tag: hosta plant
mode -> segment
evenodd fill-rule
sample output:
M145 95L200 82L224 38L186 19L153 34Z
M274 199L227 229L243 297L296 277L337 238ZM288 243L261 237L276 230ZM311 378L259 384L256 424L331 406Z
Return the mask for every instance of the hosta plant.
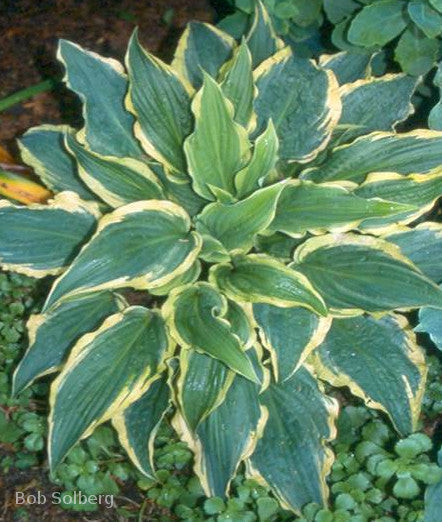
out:
M60 371L51 386L48 453L51 469L56 468L71 447L105 421L111 420L127 453L142 473L154 478L152 454L156 431L165 414L195 454L194 468L207 495L224 497L240 463L245 462L247 474L267 483L284 506L298 512L308 502L326 503L326 477L334 458L326 443L334 437L338 403L324 393L323 382L347 387L371 406L386 412L401 436L415 430L426 376L425 358L404 313L420 307L442 308L440 252L442 225L425 220L442 190L442 132L422 130L399 134L393 129L413 111L409 101L418 81L402 74L375 78L349 67L342 55L323 58L320 65L297 57L276 37L264 7L259 4L251 30L239 43L210 25L191 23L182 36L171 66L146 52L135 33L129 43L125 66L61 40L58 55L66 70L65 82L83 101L84 127L79 131L63 126L44 126L29 130L19 142L23 158L55 194L50 203L19 206L3 200L0 205L0 257L3 268L38 277L57 276L42 311L28 321L30 347L14 374L15 394L41 375Z

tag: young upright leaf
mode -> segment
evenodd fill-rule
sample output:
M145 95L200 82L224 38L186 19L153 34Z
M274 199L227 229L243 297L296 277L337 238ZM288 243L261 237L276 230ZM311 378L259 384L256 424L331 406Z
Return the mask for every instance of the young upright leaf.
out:
M439 49L438 40L426 37L420 30L414 27L409 27L402 35L395 49L395 59L400 65L405 72L411 75L417 76L426 74L435 64L439 53Z
M242 302L265 303L283 307L290 307L301 306L309 309L323 316L327 316L327 310L322 299L312 286L306 277L276 260L261 254L253 254L237 258L231 263L218 264L210 269L209 280L230 298Z
M273 370L276 381L284 381L290 378L298 369L313 350L324 340L331 323L331 319L321 317L307 309L299 307L283 308L267 304L253 304L253 314L258 326L261 341L271 354Z
M327 159L321 166L306 170L301 174L301 178L319 182L342 180L349 180L359 183L363 182L368 174L374 172L394 172L402 174L421 173L426 173L439 166L442 153L442 132L426 130L420 130L399 134L388 132L376 132L359 138L349 144L336 147Z
M159 314L139 306L133 306L108 318L98 330L81 338L75 346L63 370L51 386L48 449L50 466L53 471L72 446L81 438L90 434L96 426L112 418L142 396L164 367L164 358L171 347L164 322ZM75 409L71 406L74 395L76 400Z
M257 128L259 132L263 130L269 120L272 119L280 142L280 149L279 154L282 159L306 162L314 159L319 152L324 149L330 138L331 133L339 119L341 111L341 104L338 92L338 84L332 72L316 67L311 61L293 56L290 49L286 48L262 63L254 73L258 94L255 101L255 108L258 119Z
M26 207L14 205L6 200L0 201L0 266L5 270L14 271L35 277L42 277L61 273L72 260L81 246L91 235L96 225L97 213L94 206L83 203L74 192L63 192L56 196L48 205L34 204Z
M376 45L383 46L400 34L405 28L407 24L407 20L404 12L406 4L400 1L394 0L379 0L363 8L354 18L350 26L348 33L348 38L350 42L356 45L367 47Z
M397 229L385 237L386 240L399 246L403 254L408 258L428 277L437 283L442 282L442 224L434 222L424 222L414 228L402 227Z
M246 38L246 41L251 53L253 61L253 69L261 63L268 58L273 55L284 46L284 42L277 37L273 27L268 13L261 0L257 0L252 24Z
M191 433L180 416L176 416L173 421L173 425L195 454L195 462L194 469L207 496L216 496L225 497L228 491L230 483L241 461L250 455L262 430L263 413L260 407L258 399L258 386L240 376L236 375L226 394L223 402L205 419L199 425L195 434Z
M366 78L370 68L371 54L358 54L347 52L340 52L329 55L321 55L319 58L319 63L322 67L333 71L340 85L357 81L357 80ZM330 0L334 3L336 0Z
M78 162L78 170L81 178L89 188L111 207L116 207L141 200L158 199L163 199L163 190L157 177L145 163L136 159L112 157L100 155L88 150L83 146L72 136L68 135L66 139L66 145Z
M305 274L323 297L328 307L339 314L357 313L361 311L374 312L415 308L426 305L442 308L442 292L432 281L427 278L406 258L400 252L399 248L385 241L368 236L360 236L352 234L330 234L325 236L309 239L296 250L294 268Z
M278 158L279 143L272 120L269 120L267 127L255 140L253 153L250 162L241 170L235 175L235 185L238 197L241 198L251 193L260 187L263 186L272 173L276 165Z
M186 212L180 207L171 202L154 200L134 203L121 207L102 218L95 234L73 262L63 276L56 281L45 304L46 309L62 297L70 295L77 295L103 289L113 289L125 287L140 289L160 287L187 271L197 257L201 244L201 240L198 234L190 231L190 220Z
M64 40L60 40L58 51L58 57L66 69L65 81L68 87L78 94L84 104L83 111L85 122L85 139L87 144L91 149L100 154L124 157L142 157L143 152L133 133L134 117L124 109L124 99L127 89L127 79L121 64L115 60L102 57L95 53L90 52L71 42Z
M368 316L362 316L334 320L323 344L314 353L315 366L321 378L325 379L333 386L348 386L353 394L364 399L368 406L383 410L390 416L400 435L405 436L415 430L418 419L425 386L426 370L424 353L416 343L416 339L405 318L398 315L387 315L379 319Z
M112 420L113 425L117 431L120 443L126 451L132 461L142 473L154 480L155 476L153 461L154 445L154 440L161 421L169 408L170 400L170 391L165 374L163 376L152 383L145 393L122 412L118 413Z
M252 117L253 111L253 102L255 94L255 88L253 80L252 65L252 60L250 52L244 40L237 50L231 62L221 85L222 90L224 94L232 103L234 107L234 118L236 122L247 128Z
M270 226L271 230L280 231L295 237L303 235L308 231L313 234L319 234L332 230L349 230L356 227L360 222L369 217L386 216L394 215L415 208L404 205L379 199L367 199L357 196L341 186L329 184L317 185L308 181L294 180L285 186L277 203L275 217Z
M400 122L406 119L414 110L410 100L417 84L416 79L402 74L391 74L378 78L371 78L367 80L360 80L351 84L344 85L340 89L340 94L342 101L342 114L338 125L345 130L338 129L338 134L342 134L341 140L349 141L364 134L376 131L390 131Z
M217 202L207 205L197 219L204 225L204 229L220 242L229 251L236 253L245 253L252 248L256 234L266 229L274 217L278 199L284 184L280 183L258 190L244 200L231 204Z
M187 26L180 39L176 50L172 66L184 78L198 90L202 85L204 72L208 73L211 77L216 78L221 67L230 57L236 45L235 41L227 34L215 27L206 23L190 22Z
M328 493L325 477L329 472L334 459L332 451L325 446L326 441L333 439L336 433L334 425L338 412L337 402L323 394L312 374L306 368L301 368L287 381L272 384L260 397L260 401L268 413L268 419L262 436L258 441L256 448L250 459L249 473L253 475L257 473L265 480L283 506L296 512L300 513L305 504L313 502L324 505L327 499Z
M126 102L128 110L136 116L134 131L146 152L156 160L164 164L177 174L186 172L186 164L182 148L185 138L190 134L193 124L190 106L190 96L188 88L174 71L167 65L144 50L138 40L137 32L134 32L129 43L126 60L129 77L129 90Z
M435 203L442 193L442 169L438 168L433 173L425 174L412 174L405 177L394 173L374 173L368 176L367 180L353 192L359 196L370 198L380 198L411 205L415 207L415 210L409 210L391 217L379 218L372 218L364 220L359 227L362 230L387 231L393 229L396 223L408 224L432 208Z
M207 354L221 361L231 369L251 380L257 382L257 377L250 361L244 350L244 345L226 316L228 309L227 299L209 284L203 282L189 286L182 287L171 293L170 297L163 309L168 321L172 334L178 343L184 348L197 350L198 352Z
M68 191L76 192L83 200L97 200L96 195L91 191L87 187L78 175L77 169L75 161L66 149L64 145L64 138L73 130L66 126L62 126L43 125L31 129L24 134L18 142L22 158L25 163L31 166L46 186L55 192Z
M215 199L212 187L234 195L234 175L243 167L249 156L249 143L246 130L233 120L233 107L223 94L218 84L206 74L202 89L196 94L192 104L192 109L195 116L195 130L185 142L184 147L188 163L189 173L193 180L193 188L200 195L210 200Z
M69 350L80 336L96 329L106 317L118 311L118 302L116 296L109 292L97 292L62 302L49 310L45 314L32 315L27 325L29 341L29 348L19 364L14 374L13 385L15 395L31 384L34 379L47 373L54 371L64 362Z

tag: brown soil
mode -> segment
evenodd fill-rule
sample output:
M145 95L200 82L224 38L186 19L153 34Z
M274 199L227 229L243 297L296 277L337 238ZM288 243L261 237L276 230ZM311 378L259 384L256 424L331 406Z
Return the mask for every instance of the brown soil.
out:
M176 40L188 20L212 21L214 13L207 0L74 0L0 0L0 31L2 43L0 50L0 99L26 87L34 85L49 77L61 78L63 73L55 58L57 41L60 37L71 40L93 51L122 60L130 34L135 26L139 27L141 40L147 48L165 59L169 59ZM44 123L67 123L80 125L77 99L62 87L53 91L40 94L29 100L0 113L0 146L6 146L14 153L14 139L30 127Z

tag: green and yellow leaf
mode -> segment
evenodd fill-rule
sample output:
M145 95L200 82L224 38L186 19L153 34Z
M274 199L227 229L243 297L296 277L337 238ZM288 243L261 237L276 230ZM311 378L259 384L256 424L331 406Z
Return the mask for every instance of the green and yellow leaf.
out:
M367 406L385 411L402 437L416 430L423 394L425 389L426 369L424 353L417 343L416 338L404 317L396 314L390 314L378 319L367 315L350 318L335 319L323 343L312 355L312 362L318 372L319 377L326 380L333 386L348 386L352 393L366 402Z
M229 305L226 298L218 292L216 288L207 283L200 282L195 284L180 288L172 292L168 300L162 308L170 328L171 334L182 348L195 350L219 360L234 371L255 382L258 380L250 360L245 352L245 345L229 321L227 314Z
M198 90L203 82L203 73L205 72L216 79L221 67L231 56L236 44L234 39L214 26L206 23L190 22L184 31L178 43L172 65L175 70Z
M313 350L322 343L331 325L331 317L321 317L307 309L299 307L283 308L267 304L253 304L253 314L258 326L261 341L265 348L270 352L274 377L276 382L288 380L296 372Z
M186 140L184 148L188 164L189 173L193 180L193 188L200 195L209 200L215 199L213 187L219 189L229 194L235 195L234 179L236 174L248 160L250 154L249 150L250 146L246 130L234 121L234 112L232 104L223 94L219 85L209 76L205 74L203 85L192 102L192 110L195 116L195 130Z
M234 182L238 198L243 198L264 185L274 171L278 159L279 141L272 120L269 120L266 129L259 135L255 141L252 156L248 164L236 174Z
M253 111L253 102L257 92L254 85L252 67L252 59L251 54L244 40L236 51L231 61L226 64L225 71L222 71L223 79L221 86L224 95L230 100L234 107L234 120L246 128L253 128L255 124L255 119Z
M387 241L395 244L400 247L402 253L408 258L428 277L437 283L442 282L442 224L434 222L425 222L418 225L414 228L405 227L399 227L384 237Z
M121 412L142 396L153 382L159 378L165 366L164 359L170 351L172 346L163 320L158 312L154 312L139 306L133 306L108 318L98 330L84 336L77 342L60 374L51 386L48 446L50 468L54 470L69 450L79 439L89 436L96 427ZM75 407L72 407L72 397L75 397Z
M442 291L429 279L423 275L413 263L401 254L399 247L386 241L369 236L363 236L352 234L330 234L308 240L295 250L293 268L304 274L323 297L325 302L332 312L338 315L357 314L364 312L380 312L398 309L407 310L427 305L442 309Z
M57 195L47 205L33 204L26 207L15 205L5 200L0 200L0 265L2 269L14 271L37 278L61 273L70 263L82 244L89 238L95 227L98 215L95 205L82 202L74 192L64 192Z
M99 290L129 287L140 290L162 287L187 271L195 261L201 246L201 237L195 232L190 231L191 225L190 218L182 208L171 202L151 200L134 203L120 207L100 220L97 230L92 238L83 248L63 276L56 281L45 304L46 309L63 297L72 296Z
M191 87L178 76L173 69L144 50L138 40L137 32L135 31L129 43L126 61L129 78L129 90L126 99L127 109L136 116L134 131L145 151L156 160L163 164L175 174L182 178L186 168L186 164L183 151L183 144L186 137L191 133L193 125L190 103Z
M261 64L254 73L258 94L255 100L255 110L257 114L257 131L261 133L271 118L274 125L280 142L279 157L288 161L307 162L313 160L326 146L329 141L331 134L341 115L341 104L338 84L333 73L317 67L312 61L294 56L290 48L285 48Z
M76 192L83 200L97 200L95 193L91 192L78 175L77 169L75 161L65 148L64 143L65 137L74 130L66 126L41 125L41 126L32 128L23 135L18 142L19 147L23 161L32 168L46 186L55 192L70 191Z
M137 201L153 199L163 199L163 189L155 173L143 162L136 159L105 156L90 151L83 146L71 135L66 135L66 146L74 156L78 164L78 173L85 184L107 204L114 208Z
M118 311L123 302L118 302L118 297L110 292L98 292L63 301L43 314L32 315L27 324L29 343L28 349L15 371L13 381L13 393L17 394L33 382L37 378L58 369L66 359L70 349L81 336L96 329L104 319Z
M322 505L326 504L328 493L326 482L326 476L329 472L334 459L331 449L326 447L326 442L333 439L336 434L335 423L338 413L338 402L324 395L316 379L304 366L298 370L292 377L282 382L272 384L260 397L260 402L266 410L268 417L263 434L248 462L248 474L264 479L283 506L297 513L308 503L314 502Z
M104 58L97 54L83 49L78 45L63 39L59 42L57 57L65 67L66 71L64 80L69 88L77 93L83 103L83 114L85 122L85 127L83 131L86 144L94 151L100 154L124 157L143 157L143 152L133 133L134 117L124 109L124 99L127 89L127 78L122 65L114 59Z
M396 224L407 224L413 221L430 210L442 194L442 168L439 168L428 174L413 174L406 176L394 173L376 173L370 174L365 182L353 191L357 195L366 198L380 198L414 206L415 210L406 211L390 217L365 219L359 226L360 230L377 233L387 233L394 230Z
M268 58L272 56L279 50L285 46L284 41L277 37L267 10L261 0L256 2L252 24L246 37L246 41L251 53L253 61L253 69Z
M227 251L235 254L248 252L253 247L255 235L266 229L274 218L279 196L284 186L282 182L256 191L244 200L231 204L226 204L219 202L215 202L206 206L203 211L197 218L197 223L204 225L204 230L221 243Z
M319 182L342 180L348 180L358 183L363 182L368 174L375 172L394 172L405 175L415 173L427 173L440 165L442 154L442 132L427 130L418 130L400 134L388 132L376 132L359 138L349 144L336 147L321 166L307 169L301 174L301 178Z
M307 232L317 235L330 231L347 231L356 228L365 218L374 217L393 216L415 208L409 205L383 200L377 197L369 199L358 196L340 185L331 183L318 185L308 181L292 180L284 188L277 202L275 217L270 226L272 231L279 231L294 237L302 236Z
M112 424L117 431L120 443L126 451L132 461L142 473L150 478L155 479L153 459L154 449L154 440L160 424L170 405L170 391L166 376L164 374L160 378L153 382L142 396L130 405L123 411L117 414L112 420Z
M417 85L416 79L404 74L391 74L383 76L360 80L343 86L338 90L342 101L342 112L336 135L339 136L340 141L350 141L362 135L375 131L389 131L394 129L398 123L405 120L414 110L410 100Z
M187 442L195 456L194 470L200 481L206 495L223 497L227 494L231 480L235 474L241 461L247 458L253 451L262 431L265 420L265 414L259 405L257 385L240 376L236 375L226 394L223 402L205 419L201 422L195 433L191 433L178 411L174 418L173 424L180 437Z
M304 275L286 266L277 260L262 254L253 254L236 258L230 263L218 264L210 269L209 281L216 286L232 300L237 300L241 302L264 303L286 308L300 306L307 308L323 316L327 316L327 309L321 297Z

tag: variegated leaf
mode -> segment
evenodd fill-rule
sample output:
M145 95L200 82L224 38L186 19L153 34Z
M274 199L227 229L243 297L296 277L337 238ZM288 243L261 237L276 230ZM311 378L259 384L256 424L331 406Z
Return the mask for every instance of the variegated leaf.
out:
M102 218L95 234L73 262L63 276L56 281L45 304L46 309L63 297L72 296L99 290L127 287L138 289L145 289L161 287L187 271L195 261L201 246L201 238L197 233L190 231L191 224L189 216L182 208L171 202L154 200L138 202L123 206Z
M371 217L395 216L400 213L415 208L412 206L388 201L377 198L369 199L358 196L341 186L330 184L315 184L308 181L293 180L285 186L278 200L274 219L270 226L271 230L283 232L294 237L303 236L307 231L313 234L319 234L329 231L342 231L354 229L365 219Z
M442 224L430 221L419 224L415 228L399 227L385 237L386 240L399 246L403 254L408 258L428 277L437 283L442 282Z
M164 373L159 379L153 382L142 396L113 418L112 423L117 431L119 438L121 444L128 454L131 460L143 474L150 478L155 479L153 459L154 449L154 440L160 424L170 405L170 390Z
M279 155L282 160L305 162L312 160L326 147L332 132L340 117L341 107L337 81L332 72L316 67L311 61L294 56L290 48L286 48L265 61L255 70L254 75L258 93L255 102L255 110L257 114L257 131L262 132L268 121L272 118L280 143Z
M196 95L192 103L192 109L195 116L195 130L186 141L184 145L190 175L193 180L193 189L200 195L207 199L212 200L220 193L235 195L234 180L235 174L242 168L249 158L249 150L250 146L246 130L233 120L233 105L223 94L219 85L206 74L202 88Z
M124 99L127 89L127 79L122 65L114 59L104 58L95 53L83 49L76 44L63 39L59 41L58 58L66 68L65 80L68 87L77 93L84 105L83 112L85 121L84 136L86 143L91 149L100 154L124 157L143 157L143 152L133 133L134 117L124 109Z
M171 293L163 308L164 313L166 317L173 337L183 348L196 350L201 353L207 354L219 360L236 372L253 381L257 382L257 376L249 359L245 352L245 346L228 319L228 303L225 297L218 292L216 288L207 283L201 282L195 284L182 287Z
M336 401L323 394L315 377L305 368L300 368L293 376L286 381L272 384L260 397L260 403L266 408L268 419L263 432L249 461L248 474L262 477L285 508L300 513L305 504L313 502L326 505L328 490L325 479L330 470L334 457L330 449L324 444L335 437L336 432L334 424L338 413L338 405Z
M220 68L231 56L236 44L234 40L228 34L209 24L196 22L190 22L184 31L178 43L172 65L175 70L198 90L203 82L203 73L205 72L214 78L217 78Z
M144 162L134 159L99 155L85 148L72 135L66 135L66 145L77 161L79 175L86 185L105 202L112 207L118 207L130 203L142 200L157 199L163 199L163 189L156 175Z
M144 50L138 40L137 32L135 31L129 43L126 61L129 78L129 90L126 100L127 109L136 116L135 134L148 154L182 178L186 168L186 164L183 152L183 144L185 139L191 132L193 125L190 103L191 88L177 75L173 69Z
M442 308L442 291L430 280L426 277L402 254L397 246L380 239L352 234L331 234L307 240L295 252L293 268L304 274L319 292L330 309L338 315L355 314L365 311L370 312L378 312L399 309L411 309L426 305Z
M378 319L370 316L361 316L334 320L323 344L314 352L312 360L320 377L326 380L333 386L348 386L353 394L364 399L368 406L387 412L399 433L404 437L416 429L425 386L426 372L425 358L422 349L417 345L415 336L403 316L391 314Z
M392 131L398 123L405 120L414 110L410 100L417 84L416 79L404 74L391 74L359 81L342 86L339 91L342 102L342 113L337 131L340 141L349 141L362 135L375 131Z
M253 304L253 314L259 329L260 339L271 355L273 370L276 381L284 381L290 378L299 368L312 351L324 340L331 323L331 318L320 317L311 311L301 307L283 308L267 304Z
M241 302L264 303L282 307L290 307L301 306L309 309L323 316L327 316L327 309L322 299L304 275L286 266L277 260L261 254L252 254L233 259L232 263L218 264L210 269L209 281L215 285L230 298Z
M159 314L139 306L135 306L109 317L98 330L81 338L74 347L62 371L51 386L48 449L50 466L53 471L69 450L79 439L90 435L96 426L112 418L142 396L164 367L164 359L171 347L164 322ZM76 408L72 407L72 396L75 396Z
M279 196L284 186L283 182L258 190L244 200L231 204L217 202L207 205L197 219L197 230L199 222L204 226L204 230L221 243L226 250L235 253L245 253L252 248L256 234L267 228L273 220Z
M65 360L70 348L83 335L97 328L105 318L119 310L118 298L110 292L98 292L64 301L42 314L32 315L27 324L29 343L29 348L20 362L14 374L13 383L13 392L16 394L32 383L36 378L56 370Z
M354 194L366 198L380 198L414 206L416 210L410 210L390 217L365 219L359 226L359 230L385 233L394 230L396 224L406 224L410 223L431 209L442 194L442 169L439 168L429 174L412 174L405 177L395 173L372 173L365 182L354 190Z
M14 271L35 277L42 277L61 273L72 260L81 246L91 236L96 224L98 214L95 206L82 202L74 192L64 192L57 195L47 205L35 204L25 207L15 205L5 200L0 201L0 265L3 269Z
M32 167L45 185L55 192L68 191L76 192L83 200L98 200L96 196L84 183L78 175L77 168L75 161L65 148L64 143L65 136L74 131L66 126L43 125L31 129L24 134L18 142L19 147L23 161Z
M301 175L301 179L307 179L318 182L341 180L348 180L358 183L363 182L368 174L375 172L395 172L400 174L425 173L430 171L440 165L442 153L442 132L423 130L419 130L401 134L382 132L376 132L359 138L349 144L336 147L321 166L305 170Z

